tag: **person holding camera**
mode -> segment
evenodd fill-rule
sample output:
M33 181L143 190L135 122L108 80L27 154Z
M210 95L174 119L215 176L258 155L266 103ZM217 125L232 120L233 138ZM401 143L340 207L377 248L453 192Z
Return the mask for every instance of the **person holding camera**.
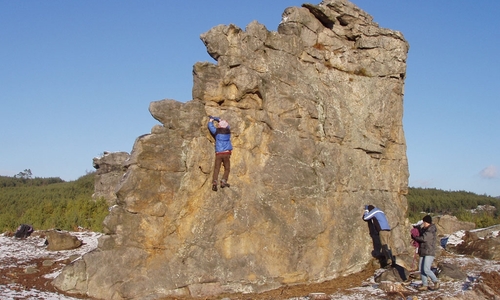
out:
M414 241L418 242L420 246L418 250L418 253L420 257L419 262L419 268L421 276L422 284L418 289L419 291L434 290L439 289L440 285L439 281L434 273L431 269L432 264L434 260L436 251L437 233L437 229L435 225L432 221L432 217L429 215L427 215L422 218L423 223L421 227L419 236L415 236L411 235L411 237ZM428 287L428 278L430 278L433 283L433 287Z
M230 127L227 121L221 118L217 117L209 116L208 128L215 140L215 162L213 175L212 190L217 192L218 179L221 166L222 164L224 167L224 172L220 184L220 188L230 187L230 185L227 181L229 176L230 170L230 159L233 148L231 142L231 136ZM217 125L214 124L214 121L217 122Z

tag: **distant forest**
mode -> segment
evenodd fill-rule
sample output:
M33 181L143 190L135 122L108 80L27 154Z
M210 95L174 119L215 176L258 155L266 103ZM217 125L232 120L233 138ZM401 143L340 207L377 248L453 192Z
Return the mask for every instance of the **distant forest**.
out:
M474 222L477 228L484 228L496 224L500 224L500 199L494 197L483 195L478 195L472 192L460 191L445 191L437 189L409 188L409 194L407 195L408 203L408 216L411 222L415 222L421 219L425 214L436 215L448 214L456 216L459 220L463 221Z
M105 199L93 200L95 173L85 175L74 181L66 182L59 178L31 178L30 170L26 170L13 177L0 176L0 232L15 231L20 224L31 224L35 230L53 229L74 230L81 227L95 231L102 232L102 221L108 213L108 206Z
M74 230L79 227L101 232L103 219L108 215L108 206L105 199L93 200L95 173L89 173L74 181L66 182L59 178L33 178L29 169L13 177L0 176L0 232L15 231L20 224L31 224L36 230L53 229ZM437 189L409 188L408 201L408 216L411 222L419 221L425 214L437 215L446 214L454 215L460 220L474 222L478 228L486 227L496 224L500 224L500 199L484 195L478 195L470 192L460 191L445 191Z

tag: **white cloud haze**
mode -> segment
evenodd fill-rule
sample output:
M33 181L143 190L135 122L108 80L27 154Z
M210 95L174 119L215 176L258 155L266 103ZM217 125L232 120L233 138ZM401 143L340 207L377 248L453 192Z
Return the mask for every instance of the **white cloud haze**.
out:
M488 179L492 179L497 177L498 175L498 170L496 166L492 165L489 166L485 168L480 172L480 176L483 178Z

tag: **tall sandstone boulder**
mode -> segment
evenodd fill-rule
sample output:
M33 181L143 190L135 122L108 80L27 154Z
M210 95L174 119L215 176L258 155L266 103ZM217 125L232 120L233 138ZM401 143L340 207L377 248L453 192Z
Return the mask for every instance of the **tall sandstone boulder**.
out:
M408 248L407 191L408 167L402 121L404 83L408 45L401 33L379 27L370 16L346 0L325 0L318 5L306 4L285 9L277 33L254 21L243 30L233 25L215 27L200 36L215 63L195 63L194 68L193 100L186 103L166 100L151 103L149 111L162 124L154 126L151 133L137 138L126 166L127 171L117 188L117 203L105 221L106 235L100 239L98 249L67 267L53 282L60 289L102 299L157 299L162 297L188 295L200 297L225 292L259 292L293 284L319 282L360 271L371 261L372 244L366 223L361 218L365 204L374 204L385 211L393 228L394 252L401 256ZM211 190L214 155L213 139L206 128L209 115L221 116L230 122L234 149L231 160L230 188Z

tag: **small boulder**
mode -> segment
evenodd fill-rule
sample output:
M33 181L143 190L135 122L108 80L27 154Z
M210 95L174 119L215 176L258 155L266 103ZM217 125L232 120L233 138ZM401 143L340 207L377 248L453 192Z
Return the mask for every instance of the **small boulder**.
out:
M443 280L447 281L456 280L466 280L467 278L467 274L463 271L462 271L460 267L454 264L442 262L441 261L438 265L438 271L439 269L438 277Z
M32 266L25 268L24 271L26 274L33 274L39 272L39 270L34 267L30 267Z
M324 293L309 293L308 296L310 300L329 300L331 299L330 296Z
M408 280L410 275L408 271L404 268L400 266L397 265L397 266L389 268L379 275L374 278L375 282L380 283L385 281L394 282L404 282Z
M48 231L46 234L47 244L47 250L52 251L67 250L76 249L82 245L82 241L68 233L53 231Z
M46 260L45 259L42 263L42 266L46 267L50 267L51 266L55 263L54 260L50 259Z
M392 282L388 281L383 281L379 284L379 288L387 293L391 293L408 292L408 288L407 290L401 283Z

